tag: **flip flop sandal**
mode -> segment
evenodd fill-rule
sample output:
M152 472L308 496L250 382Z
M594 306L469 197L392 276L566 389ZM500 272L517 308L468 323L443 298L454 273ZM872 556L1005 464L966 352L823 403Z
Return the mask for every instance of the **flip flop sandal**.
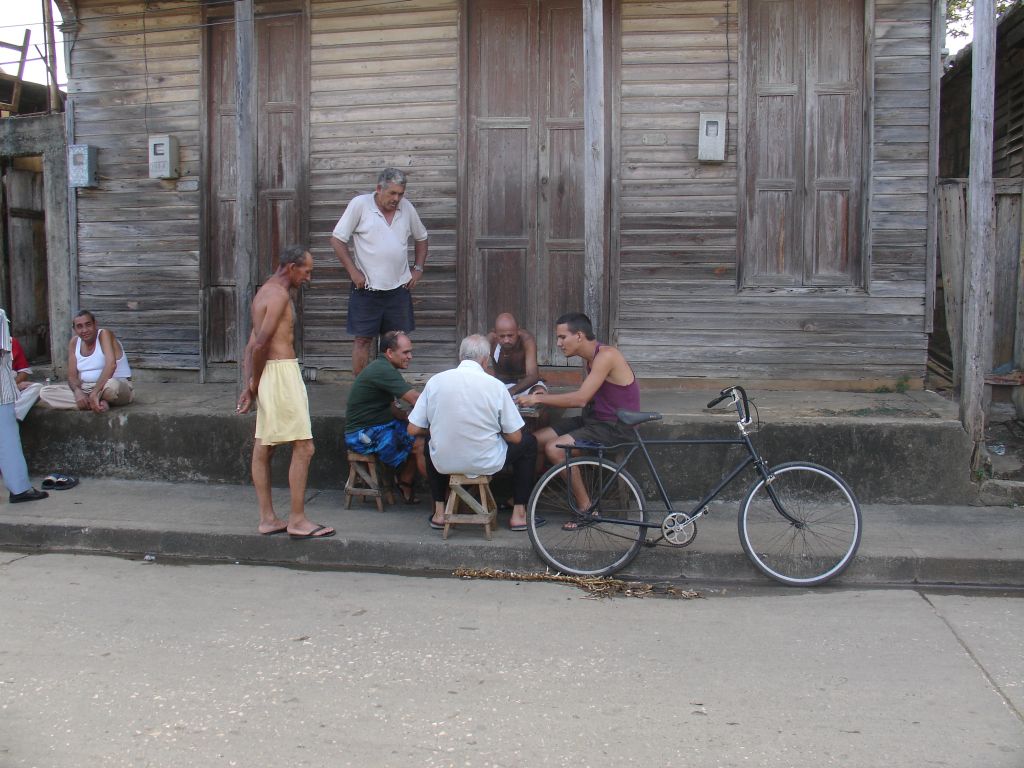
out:
M41 488L45 490L65 490L73 488L79 484L78 479L73 476L57 473L53 473L45 477L41 484Z
M522 532L528 530L528 523L514 526L510 525L508 530L515 532ZM544 526L547 522L545 518L539 517L535 517L535 529Z
M416 496L413 483L397 481L396 484L402 503L406 505L417 505L421 503L420 497Z
M323 539L331 537L335 535L336 531L332 530L326 533L321 533L329 527L325 525L318 525L318 526L305 534L289 534L289 538L293 540L302 540Z

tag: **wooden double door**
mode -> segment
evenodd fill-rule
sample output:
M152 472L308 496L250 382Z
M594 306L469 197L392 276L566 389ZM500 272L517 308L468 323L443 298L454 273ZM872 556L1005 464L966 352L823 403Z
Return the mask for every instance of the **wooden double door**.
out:
M463 296L469 332L487 329L499 312L514 312L522 326L537 335L540 363L550 365L566 364L554 344L553 322L564 311L583 311L584 281L584 113L582 0L469 0L467 7L468 33L468 146L465 242L459 266L466 278Z
M258 119L257 126L257 281L265 279L276 267L276 259L284 247L304 240L307 184L304 156L304 138L307 124L305 63L307 46L305 5L299 0L278 0L256 3L255 26ZM236 69L235 30L230 7L211 5L206 45L206 207L203 270L204 355L207 374L215 377L220 366L228 377L233 377L240 350L236 350L236 293L249 288L236 286L235 247L237 180L235 73Z
M864 3L860 0L837 3L830 0L747 0L744 44L747 56L745 141L743 161L745 192L740 201L744 236L742 285L753 288L848 288L862 286L863 151L865 123Z

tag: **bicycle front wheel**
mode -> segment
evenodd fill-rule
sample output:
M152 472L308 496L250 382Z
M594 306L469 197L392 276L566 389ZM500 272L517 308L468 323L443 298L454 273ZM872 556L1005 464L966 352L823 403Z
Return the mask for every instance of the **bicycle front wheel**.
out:
M612 462L594 457L577 457L551 468L539 481L532 492L527 511L529 538L540 558L552 568L562 573L580 576L604 576L622 569L635 558L645 538L646 529L640 525L645 519L643 495L635 479ZM574 476L577 482L575 493L571 484Z
M772 481L759 480L749 491L741 507L738 523L740 540L746 554L761 573L786 585L801 586L820 585L841 574L849 565L858 550L862 529L861 511L854 494L844 480L831 470L813 463L789 462L769 469Z

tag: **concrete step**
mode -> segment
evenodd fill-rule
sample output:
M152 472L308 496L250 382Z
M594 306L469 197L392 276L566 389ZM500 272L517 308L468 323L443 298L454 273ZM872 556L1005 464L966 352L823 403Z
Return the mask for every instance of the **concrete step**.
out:
M981 483L979 491L979 504L987 506L1006 506L1011 507L1024 506L1024 482L1015 480L989 479Z
M811 460L840 472L863 503L964 504L978 502L978 486L972 483L969 469L972 446L957 418L955 405L930 392L884 393L752 392L762 424L752 441L772 465L791 460ZM60 471L90 477L240 484L248 484L255 417L234 415L235 391L232 385L195 385L139 383L135 404L103 414L52 411L36 405L22 426L22 440L30 467L39 474ZM309 388L316 454L310 469L309 487L323 490L342 489L348 472L344 446L346 385L313 384ZM643 408L663 413L663 420L642 427L644 436L656 439L735 437L735 415L722 411L709 413L703 408L714 392L657 390L643 393ZM673 498L698 498L742 458L742 449L735 446L689 446L652 449L661 475ZM282 447L275 459L274 483L285 486L290 448ZM741 498L752 477L748 474L729 489L725 498ZM634 464L638 478L653 491L653 485L644 468Z

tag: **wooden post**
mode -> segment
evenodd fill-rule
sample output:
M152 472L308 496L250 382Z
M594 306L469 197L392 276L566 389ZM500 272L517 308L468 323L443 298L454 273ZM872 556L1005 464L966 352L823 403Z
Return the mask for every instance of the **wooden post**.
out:
M972 47L970 159L968 202L968 240L964 279L963 353L964 361L960 403L961 421L975 444L973 468L977 469L984 459L985 393L984 376L988 369L991 349L991 319L994 275L992 265L995 243L994 220L994 188L992 176L995 59L995 13L993 0L975 0L973 10L974 37Z
M42 0L42 5L44 24L44 39L46 50L47 67L49 74L48 80L49 86L49 108L51 112L59 112L61 107L59 92L55 38L55 32L53 22L51 0Z
M236 231L234 272L236 305L236 351L239 363L239 385L243 386L242 376L244 351L251 331L250 303L254 291L253 276L257 258L256 209L256 148L257 136L256 87L254 0L235 0L236 86Z
M595 328L605 331L605 268L607 249L606 204L606 117L605 113L604 22L603 0L583 0L584 48L584 230L584 310L590 317Z
M946 327L950 343L953 386L959 389L963 370L963 283L967 233L966 210L966 181L948 178L938 188L939 225L938 246L942 267L943 290Z

